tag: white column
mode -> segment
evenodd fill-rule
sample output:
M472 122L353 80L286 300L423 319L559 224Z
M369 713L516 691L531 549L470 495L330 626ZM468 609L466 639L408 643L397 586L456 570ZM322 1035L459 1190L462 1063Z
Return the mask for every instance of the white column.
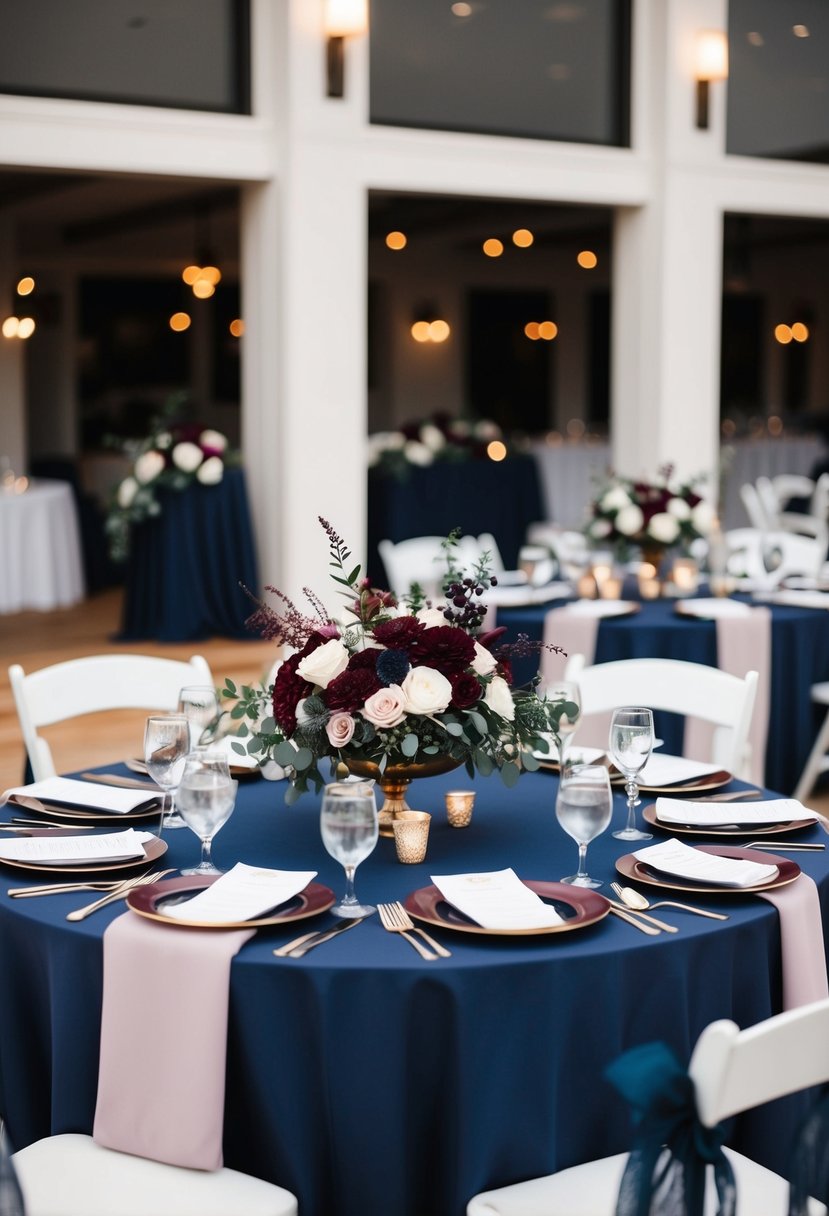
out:
M0 458L6 457L15 471L21 473L26 470L27 460L24 358L24 340L0 337ZM13 286L16 280L15 235L11 221L0 219L0 324L9 314L19 315L17 301L13 293Z

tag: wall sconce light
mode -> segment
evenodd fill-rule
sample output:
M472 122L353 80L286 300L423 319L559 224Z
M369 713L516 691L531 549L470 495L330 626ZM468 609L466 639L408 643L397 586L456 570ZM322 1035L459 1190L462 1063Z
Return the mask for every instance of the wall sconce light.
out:
M326 39L326 62L327 96L337 98L344 97L344 42L346 37L358 36L367 32L368 26L367 0L325 0L325 11L324 24Z
M728 79L728 44L726 34L720 30L702 30L697 33L694 64L696 83L696 125L698 129L708 129L709 123L710 82Z

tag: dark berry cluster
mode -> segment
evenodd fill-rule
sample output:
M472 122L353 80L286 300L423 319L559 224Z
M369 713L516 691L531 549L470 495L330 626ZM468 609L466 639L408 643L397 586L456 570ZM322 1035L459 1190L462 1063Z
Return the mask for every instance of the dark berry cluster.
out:
M447 604L443 614L446 620L468 631L474 631L480 627L486 613L486 607L481 598L488 587L497 586L497 578L493 576L484 576L480 578L469 577L452 581L445 588Z

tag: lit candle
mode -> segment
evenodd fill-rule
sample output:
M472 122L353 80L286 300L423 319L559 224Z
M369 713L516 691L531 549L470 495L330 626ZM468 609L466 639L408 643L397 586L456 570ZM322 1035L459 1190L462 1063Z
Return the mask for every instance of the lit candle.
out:
M697 591L699 575L698 564L691 558L675 558L673 565L673 578L677 594L682 595L692 595Z

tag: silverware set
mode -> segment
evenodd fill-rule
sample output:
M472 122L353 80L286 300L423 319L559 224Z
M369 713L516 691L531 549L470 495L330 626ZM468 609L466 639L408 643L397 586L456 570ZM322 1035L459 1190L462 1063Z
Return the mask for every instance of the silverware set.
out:
M377 905L382 926L389 932L399 933L427 962L450 957L452 953L422 929L415 925L403 907L399 902ZM340 920L334 925L322 930L305 934L273 950L275 957L300 958L313 949L328 942L342 933L362 923L367 917ZM415 934L428 944L424 946Z
M100 908L124 898L135 888L153 883L174 872L171 868L159 871L153 871L126 879L87 883L83 882L73 882L45 884L34 887L10 888L7 893L11 898L27 898L57 894L72 893L76 891L104 891L103 895L92 903L68 913L66 919L73 922L82 920Z

